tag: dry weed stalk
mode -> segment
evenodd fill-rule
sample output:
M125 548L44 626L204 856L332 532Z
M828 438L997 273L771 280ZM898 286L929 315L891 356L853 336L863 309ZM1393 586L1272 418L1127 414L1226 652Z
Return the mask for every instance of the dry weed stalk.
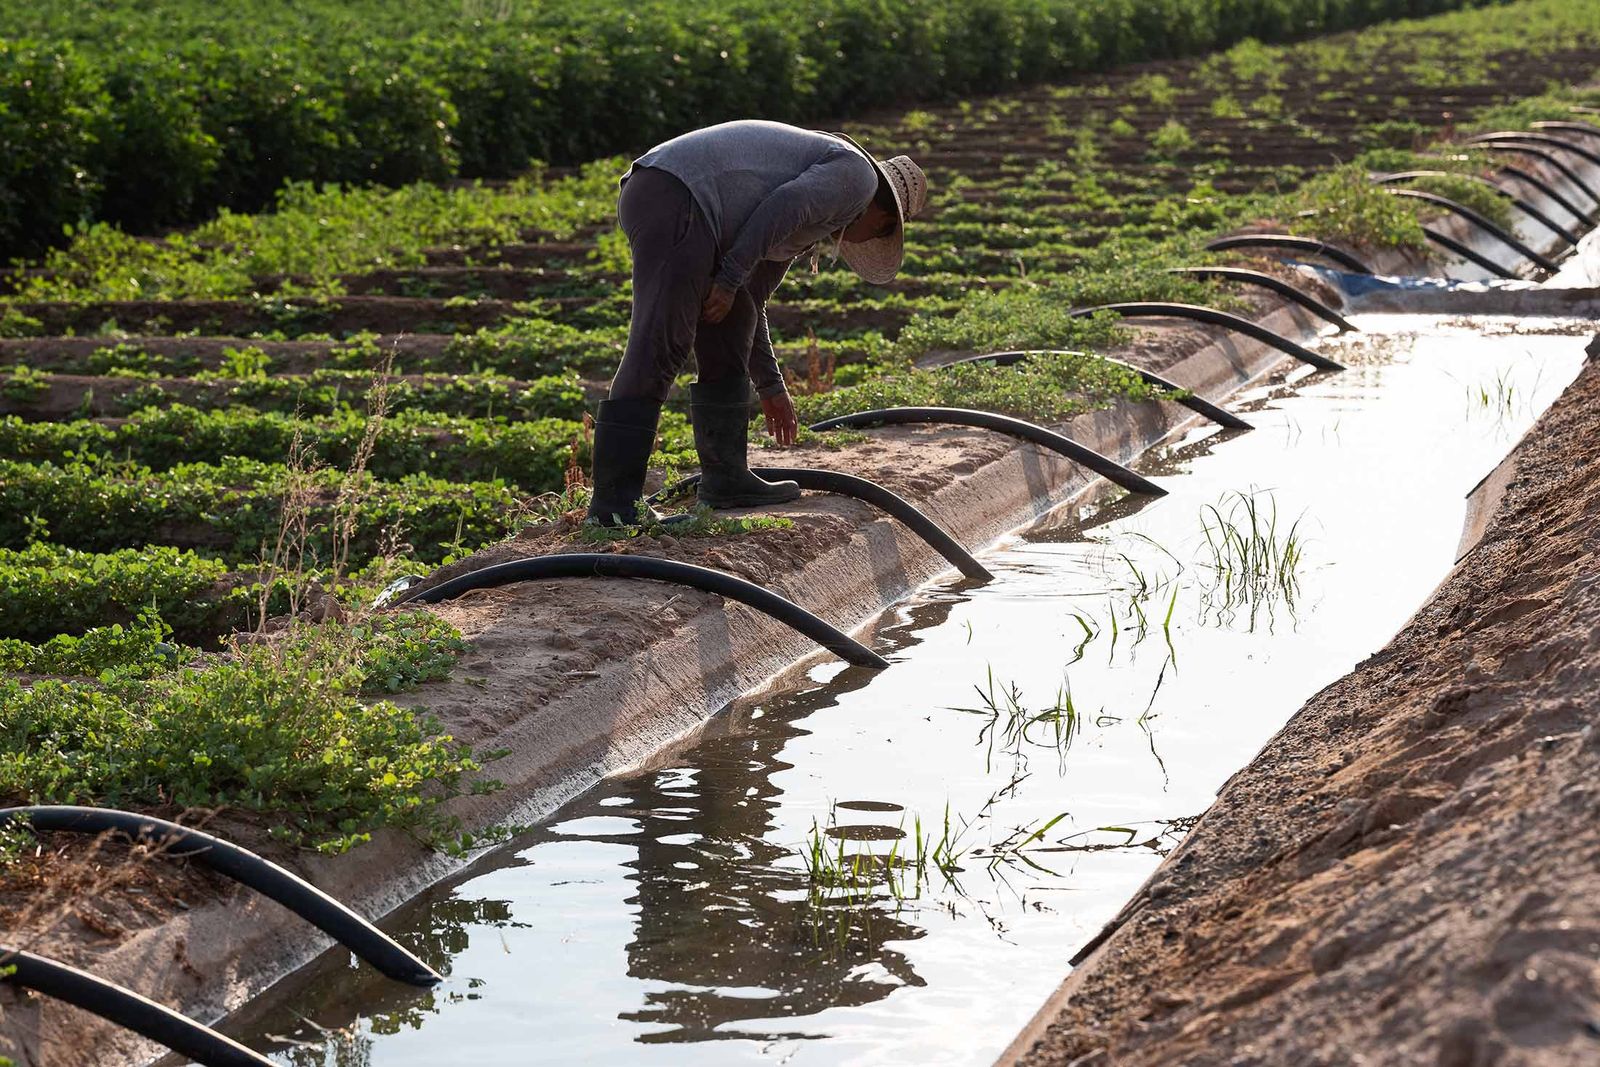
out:
M803 383L796 380L794 375L786 371L785 376L793 392L808 395L814 395L832 391L834 387L834 377L836 366L836 353L830 352L824 358L814 330L807 329L807 354L806 377Z
M306 558L311 530L311 513L317 497L315 475L320 466L297 425L286 460L286 474L277 535L270 556L263 560L257 610L257 630L263 630L269 617L270 600L281 579L287 579L290 614L299 614L307 589Z
M134 843L124 853L107 855L107 846L118 835L108 830L87 840L76 855L67 856L68 848L46 855L41 842L36 855L38 866L20 863L4 868L5 881L35 879L28 899L16 912L2 916L7 942L11 948L31 950L71 918L77 918L85 927L103 937L119 937L122 932L86 908L105 899L111 890L130 884L145 864L162 857L169 847L165 844ZM216 813L200 809L200 818L190 823L186 811L175 820L199 829Z
M342 477L332 511L327 593L322 593L312 575L316 563L310 537L317 528L311 517L320 498L316 475L325 468L306 443L298 426L290 443L278 533L270 554L262 561L256 632L264 632L269 619L272 594L281 585L287 588L290 618L311 610L338 615L337 592L346 568L359 521L361 506L372 488L368 467L375 452L388 411L393 369L399 338L394 341L375 368L367 396L367 416L361 438ZM385 533L384 553L392 556L398 549L398 529Z
M388 409L392 374L398 342L397 338L378 363L367 396L367 417L362 438L342 479L338 497L335 503L332 533L332 555L329 580L330 592L337 589L349 557L350 547L355 535L361 505L370 491L371 481L367 468L375 451Z
M571 490L589 485L579 458L583 448L592 448L593 419L586 410L583 415L580 432L573 437L569 445L567 461L564 473L564 493L570 496Z

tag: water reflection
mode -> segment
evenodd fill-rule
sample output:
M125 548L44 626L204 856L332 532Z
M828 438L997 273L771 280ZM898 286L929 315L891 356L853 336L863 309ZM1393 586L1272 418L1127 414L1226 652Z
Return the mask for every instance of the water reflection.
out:
M302 972L303 977L316 979L315 1002L297 1003L292 1010L274 1012L255 1020L266 1040L260 1045L280 1052L280 1058L297 1067L367 1067L371 1062L371 1038L355 1029L352 1022L363 1015L372 1034L383 1035L418 1028L444 1005L474 998L481 983L475 980L425 991L381 979L368 968L354 966L333 952L333 959L325 959ZM511 901L447 896L428 898L409 907L403 931L390 930L434 969L448 975L453 959L469 949L472 931L527 927L512 917Z
M873 909L835 908L830 924L819 924L805 871L793 863L793 850L772 840L781 791L776 773L791 767L780 755L790 741L809 732L800 723L873 679L872 671L850 670L824 684L755 705L733 707L722 735L699 743L677 767L616 782L614 789L641 818L644 831L631 877L640 911L635 937L627 946L629 975L673 984L673 989L647 992L644 1007L622 1018L665 1027L639 1037L645 1043L758 1037L765 1040L809 1037L802 1031L750 1026L754 1020L808 1016L836 1006L858 1006L881 1000L900 987L924 984L898 945L921 938L924 932L901 914ZM918 631L940 625L962 597L956 593L906 610L898 622L877 632L877 642L892 655L919 642ZM885 811L900 808L890 800L869 802ZM675 809L670 820L656 820L651 812Z
M628 977L647 983L642 1005L618 1018L646 1026L634 1038L644 1044L730 1040L810 1040L817 1035L770 1022L881 1001L899 987L924 985L900 946L924 937L912 910L827 907L822 915L792 846L774 839L784 747L809 733L803 720L872 682L876 672L847 667L837 674L762 702L736 702L670 764L606 781L562 810L560 821L530 831L456 881L443 884L406 908L386 928L444 974L478 939L529 925L514 919L511 902L456 894L468 881L480 886L491 873L538 866L550 845L578 841L626 846L632 857L621 862L632 891L625 901L636 918L626 949ZM316 991L274 1011L241 1014L229 1031L260 1034L282 1059L296 1067L366 1067L374 1036L417 1028L446 1005L475 997L479 981L451 979L441 990L419 992L378 979L370 970L325 960L304 971L298 984ZM952 608L967 599L959 582L905 609L875 633L875 647L890 657L920 643L919 631L944 624ZM846 809L876 813L902 812L902 805L883 799L855 799ZM351 1028L359 1017L367 1033Z

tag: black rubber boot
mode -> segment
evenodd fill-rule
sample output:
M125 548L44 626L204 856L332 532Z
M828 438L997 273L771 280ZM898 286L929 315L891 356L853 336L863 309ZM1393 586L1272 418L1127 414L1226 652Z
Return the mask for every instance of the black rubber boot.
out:
M768 506L798 499L800 488L794 481L768 482L750 473L747 460L748 432L751 410L749 387L742 378L724 382L691 384L691 414L696 448L701 462L701 478L698 488L699 500L716 509Z
M588 512L588 522L609 527L632 525L640 522L640 504L649 456L654 448L661 407L661 403L639 399L601 401L593 439L593 490ZM644 521L662 521L662 516L649 509Z

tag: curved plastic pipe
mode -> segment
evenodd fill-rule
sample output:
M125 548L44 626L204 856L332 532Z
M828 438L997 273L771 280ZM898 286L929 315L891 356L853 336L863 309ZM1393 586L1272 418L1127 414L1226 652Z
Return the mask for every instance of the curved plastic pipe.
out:
M272 1061L228 1037L125 988L59 962L10 947L0 946L0 969L14 968L10 974L0 976L0 980L58 999L110 1021L208 1067L273 1067Z
M1165 495L1166 491L1129 469L1063 435L1026 421L995 413L968 409L937 407L895 407L854 413L823 420L810 426L812 430L903 424L944 423L987 429L1017 437L1061 454L1132 492L1154 495Z
M811 468L753 467L751 472L766 479L795 481L802 489L854 497L875 506L901 522L919 536L965 576L980 581L992 581L993 575L936 522L890 489L867 479L839 472ZM696 474L687 477L653 494L649 503L660 503L684 494L698 484L700 476Z
M1183 274L1220 279L1265 288L1285 298L1338 327L1341 332L1358 332L1357 328L1331 307L1314 297L1295 288L1287 282L1268 273L1244 268L1202 266L1192 267L1169 268L1168 273Z
M1520 279L1517 274L1451 237L1423 226L1424 236L1449 251L1487 270L1501 278L1511 280Z
M1580 208L1553 186L1541 177L1513 164L1503 164L1498 167L1498 172L1522 181L1541 193L1587 227L1596 226L1596 218ZM1504 151L1517 151L1514 149L1508 149Z
M437 972L340 902L278 865L254 853L209 834L171 822L131 812L93 807L47 805L0 809L0 822L25 821L35 830L99 834L112 832L161 848L166 855L194 860L271 898L328 934L389 978L416 986L430 987L442 980Z
M405 598L399 602L437 603L471 590L539 579L570 577L616 577L649 579L686 585L738 601L793 628L857 667L887 668L888 661L813 614L776 593L726 573L681 562L645 556L607 553L565 553L517 559L463 574Z
M1474 175L1437 170L1414 170L1375 175L1371 178L1375 183L1387 185L1405 181L1429 178L1443 178L1463 180L1485 187L1554 233L1569 245L1576 246L1580 238L1519 196L1484 178Z
M1474 136L1467 139L1467 143L1474 144L1511 143L1519 141L1547 144L1567 150L1579 156L1594 165L1600 166L1600 154L1594 151L1552 134L1533 131L1495 131Z
M1385 191L1394 196L1417 200L1443 208L1463 218L1508 246L1543 270L1554 273L1560 269L1558 264L1534 250L1480 213L1452 199L1425 191L1385 187Z
M1520 153L1540 159L1548 164L1580 190L1596 204L1600 206L1600 194L1569 164L1544 146L1550 144L1571 149L1570 143L1554 137L1546 137L1534 141L1530 134L1529 142L1522 143L1503 141L1486 142L1482 145L1487 151Z
M1187 396L1167 398L1172 402L1186 407L1228 429L1245 430L1253 429L1251 424L1222 408L1190 392ZM1057 350L1018 350L968 356L955 361L949 365L992 362L998 366L1010 366L1026 360L1034 354L1056 354L1079 355L1084 353ZM1160 375L1112 357L1095 354L1093 358L1125 368L1136 373L1148 384L1180 393L1187 392L1183 387Z
M1600 138L1600 128L1590 123L1554 120L1544 120L1531 123L1531 128L1538 130L1558 130L1576 133L1589 137Z
M1207 307L1172 302L1125 302L1075 309L1067 313L1072 317L1082 317L1104 311L1111 311L1128 318L1149 317L1177 317L1220 327L1244 334L1324 371L1344 371L1344 365L1317 353L1283 336L1241 316Z
M1205 245L1206 250L1219 251L1235 249L1260 248L1308 253L1322 256L1355 273L1371 275L1375 272L1362 261L1347 252L1321 241L1287 234L1249 234L1228 236L1216 239Z

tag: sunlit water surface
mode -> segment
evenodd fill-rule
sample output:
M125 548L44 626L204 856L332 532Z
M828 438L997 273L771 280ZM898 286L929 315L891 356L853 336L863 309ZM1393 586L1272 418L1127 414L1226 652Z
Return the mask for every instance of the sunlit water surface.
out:
M935 583L895 611L873 638L894 664L878 674L826 662L798 689L764 693L726 710L693 745L646 771L609 781L559 810L547 823L395 915L384 926L450 976L431 994L396 986L334 952L233 1024L232 1032L287 1063L404 1065L568 1063L983 1063L999 1052L1066 973L1068 956L1113 915L1215 793L1310 696L1386 643L1452 566L1468 492L1577 372L1585 337L1516 335L1395 315L1364 320L1388 339L1322 344L1352 369L1250 394L1234 403L1257 428L1225 437L1205 430L1150 455L1141 466L1171 493L1142 507L1110 506L989 552L992 584ZM866 905L844 893L817 900L800 855L818 828L829 846L914 853L916 831L943 837L948 812L960 873L901 871L895 894L880 880ZM1222 519L1248 523L1242 501L1253 500L1260 525L1276 515L1275 549L1300 548L1290 583L1273 575L1241 596L1206 543L1223 537Z

